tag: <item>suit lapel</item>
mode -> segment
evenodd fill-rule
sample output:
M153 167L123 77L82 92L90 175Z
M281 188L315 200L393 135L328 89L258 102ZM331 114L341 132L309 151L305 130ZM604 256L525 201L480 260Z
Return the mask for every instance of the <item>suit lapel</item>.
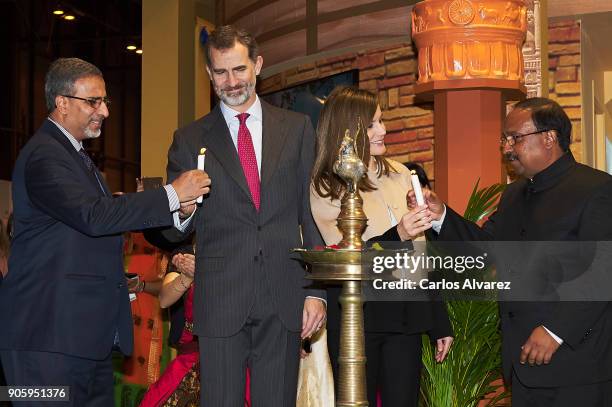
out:
M238 155L236 148L233 142L226 122L223 116L219 104L211 113L212 119L204 130L203 139L203 145L208 148L207 154L211 153L223 167L228 174L240 187L250 200L251 196Z
M55 124L48 120L45 120L43 126L46 131L57 141L64 147L76 162L77 164L85 174L85 175L96 188L99 192L104 192L107 196L111 196L110 190L108 188L104 179L98 169L94 168L100 180L99 184L93 172L89 171L81 157L72 144L68 139ZM103 191L99 189L102 187Z
M94 167L94 171L95 171L97 175L99 180L99 184L102 188L104 192L105 195L110 197L112 194L104 178L101 173L95 165ZM97 179L96 182L98 181Z
M286 139L285 116L276 112L272 107L262 100L261 100L263 119L262 128L262 152L261 175L261 187L264 188L272 176L278 164Z

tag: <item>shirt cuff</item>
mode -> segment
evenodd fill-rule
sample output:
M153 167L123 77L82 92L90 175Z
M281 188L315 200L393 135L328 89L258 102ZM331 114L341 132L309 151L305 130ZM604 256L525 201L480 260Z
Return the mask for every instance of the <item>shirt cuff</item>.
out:
M183 220L179 218L179 211L177 211L173 212L173 219L174 227L180 231L181 232L185 232L197 210L197 206L196 208L188 218Z
M327 308L327 300L319 297L313 296L306 296L307 300L309 298L321 300L325 305Z
M432 220L431 222L432 228L436 233L440 233L441 228L445 218L446 212L446 207L444 204L444 211L440 219L441 220Z
M542 326L553 338L559 345L563 344L564 341L559 337L552 332L544 326L542 324Z
M164 185L164 187L167 194L169 203L169 208L170 212L174 212L180 209L180 201L178 196L175 190L171 184Z

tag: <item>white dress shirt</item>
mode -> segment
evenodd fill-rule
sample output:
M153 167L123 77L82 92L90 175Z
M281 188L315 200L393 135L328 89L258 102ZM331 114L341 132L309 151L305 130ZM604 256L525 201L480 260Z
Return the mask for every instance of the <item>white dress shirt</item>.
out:
M255 153L260 177L261 177L262 145L262 127L263 119L261 102L256 94L256 100L245 113L249 114L246 123L246 125L250 132ZM221 101L220 105L221 111L226 122L233 142L237 150L238 148L238 142L239 120L236 116L240 114L240 113Z
M263 144L263 116L261 102L257 94L255 101L246 111L249 115L246 121L246 125L251 135L253 145L255 152L259 174L261 179L262 146ZM229 130L231 138L236 150L238 150L238 134L240 122L237 117L240 113L221 101L220 106L221 111ZM194 211L191 216L181 223L177 212L174 218L175 222L175 227L181 231L184 231L196 212ZM315 298L327 303L325 299L315 297L307 296L307 298Z
M262 143L262 128L263 118L261 102L256 94L256 100L245 113L249 114L246 123L248 129L251 135L253 145L255 152L259 175L261 177ZM238 132L240 123L237 117L240 113L221 101L220 108L230 133L231 139L237 151L238 148ZM185 220L180 220L178 211L173 214L174 226L183 233L187 227L197 210L197 206L195 211Z

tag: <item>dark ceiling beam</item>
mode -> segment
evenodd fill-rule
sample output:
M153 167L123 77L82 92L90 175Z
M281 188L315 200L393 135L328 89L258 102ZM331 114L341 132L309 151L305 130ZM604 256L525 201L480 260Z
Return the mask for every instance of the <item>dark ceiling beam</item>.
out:
M201 18L213 24L216 24L217 12L216 8L218 5L213 1L203 1L199 0L195 2L195 10L196 16Z
M215 5L215 20L212 22L216 25L219 25L226 24L225 7L225 0L216 0Z
M412 6L421 0L380 0L373 2L359 5L318 15L318 23L321 24L335 21L346 18L359 16L378 12L396 8Z
M308 55L316 53L318 50L318 30L317 28L318 0L306 0L306 31L307 29L306 38L306 54Z
M319 14L316 17L316 24L318 25L347 18L360 16L402 7L411 6L417 3L420 0L380 0L370 3L364 4L330 12ZM312 20L299 20L266 32L260 35L255 39L259 42L263 42L292 33L304 29L308 29L308 23Z
M279 0L259 0L245 7L229 17L225 16L227 19L223 24L232 24L244 17L260 9L269 5L277 2Z

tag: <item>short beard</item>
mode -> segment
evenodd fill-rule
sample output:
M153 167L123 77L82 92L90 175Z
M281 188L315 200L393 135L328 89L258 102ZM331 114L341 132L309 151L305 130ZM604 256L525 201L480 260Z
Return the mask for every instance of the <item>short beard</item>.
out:
M242 92L236 96L229 96L226 90L218 88L215 88L217 95L223 102L229 106L239 106L247 102L254 92L255 86L255 82L249 82L244 85Z
M93 139L98 138L101 134L101 130L92 130L88 128L87 127L84 131L84 132L86 139Z

